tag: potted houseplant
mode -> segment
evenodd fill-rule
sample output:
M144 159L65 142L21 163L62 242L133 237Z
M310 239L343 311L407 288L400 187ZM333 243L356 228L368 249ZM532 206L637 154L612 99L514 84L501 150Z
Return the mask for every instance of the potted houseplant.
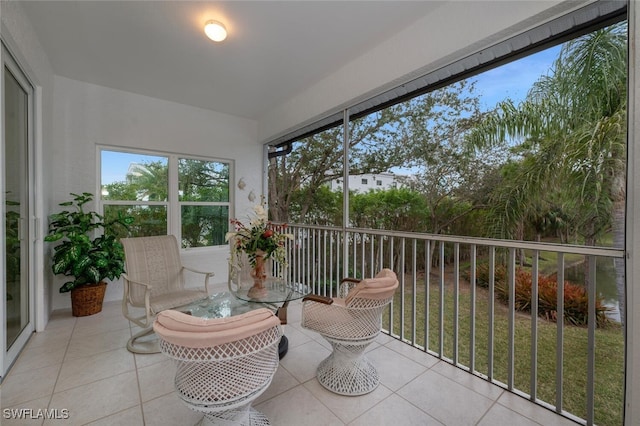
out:
M101 311L106 285L103 279L117 280L124 271L124 250L116 235L117 227L126 227L134 221L132 217L123 215L121 211L115 219L107 220L95 211L84 211L84 205L92 201L93 195L85 192L79 195L71 193L74 200L60 203L60 206L74 208L50 215L49 234L43 239L48 242L60 242L54 248L52 263L53 274L66 276L74 278L65 282L60 289L60 293L71 292L73 316L91 315Z

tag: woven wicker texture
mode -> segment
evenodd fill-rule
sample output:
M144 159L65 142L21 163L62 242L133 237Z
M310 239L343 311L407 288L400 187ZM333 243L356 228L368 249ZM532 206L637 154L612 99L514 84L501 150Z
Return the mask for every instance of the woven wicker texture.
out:
M178 395L190 409L204 413L206 417L201 424L268 425L268 418L250 407L251 402L267 389L279 365L278 344L283 332L277 320L272 327L242 339L215 346L200 348L193 348L177 345L164 340L160 329L156 331L160 339L160 351L175 361L177 368L175 379L175 387Z
M301 326L320 333L333 347L332 354L321 362L317 370L318 381L326 388L338 394L351 395L360 395L373 391L379 383L379 376L374 366L364 355L365 349L380 333L384 308L390 303L398 286L396 275L386 268L378 274L375 278L385 277L377 280L374 287L368 289L366 279L356 285L351 279L343 281L343 285L349 289L347 293L344 288L338 293L345 298L336 298L331 305L311 300L303 301L302 318Z
M71 290L72 308L72 315L78 317L92 315L101 312L106 288L106 282L99 282L101 283L96 283L79 286Z

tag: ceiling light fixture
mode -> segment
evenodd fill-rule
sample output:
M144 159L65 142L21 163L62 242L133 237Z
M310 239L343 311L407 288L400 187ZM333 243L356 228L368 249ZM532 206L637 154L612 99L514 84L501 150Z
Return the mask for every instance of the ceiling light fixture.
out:
M226 39L227 35L227 31L224 25L217 21L211 20L206 22L204 29L206 35L212 40L216 42L220 42Z

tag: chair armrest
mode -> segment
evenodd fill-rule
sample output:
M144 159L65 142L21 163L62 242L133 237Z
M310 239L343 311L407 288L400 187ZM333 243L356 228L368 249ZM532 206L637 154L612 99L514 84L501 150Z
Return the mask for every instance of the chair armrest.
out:
M152 288L151 284L134 280L130 279L126 273L123 273L122 275L123 279L129 282L137 285L141 285L145 287L146 287L147 290L150 290Z
M204 279L204 288L207 293L209 293L208 284L209 282L209 278L215 275L214 272L208 271L210 272L197 270L196 269L182 265L182 269L185 270L195 273L201 274L205 276Z
M333 303L333 299L329 297L318 295L313 294L311 295L305 296L302 301L304 302L307 301L312 301L329 305Z
M206 275L213 276L215 275L214 272L210 271L203 271L197 270L191 267L185 266L183 264L182 268L192 272Z

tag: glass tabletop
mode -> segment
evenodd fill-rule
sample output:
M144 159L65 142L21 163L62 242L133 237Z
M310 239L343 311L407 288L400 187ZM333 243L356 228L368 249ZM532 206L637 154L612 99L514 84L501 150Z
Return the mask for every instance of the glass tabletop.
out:
M264 284L265 290L256 295L255 292L250 292L252 285L246 282L241 284L231 281L229 283L229 290L234 296L244 301L262 303L275 303L286 302L302 298L309 294L311 290L310 286L296 283L288 282L281 278L270 277L266 279Z
M257 309L270 306L260 303L255 303L246 301L238 298L229 292L212 293L209 297L173 309L198 317L210 319L228 317L245 313Z

